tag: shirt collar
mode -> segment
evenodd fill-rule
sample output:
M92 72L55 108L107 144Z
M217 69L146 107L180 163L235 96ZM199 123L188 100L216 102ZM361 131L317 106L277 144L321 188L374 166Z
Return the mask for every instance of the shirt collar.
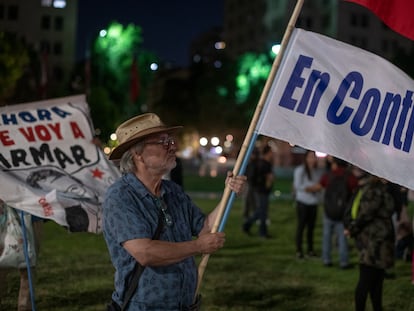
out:
M128 173L123 176L124 181L134 189L141 199L147 196L152 196L152 195L144 185L136 176L136 175L132 173ZM166 194L172 193L174 191L173 190L165 180L162 180L161 187L161 197L162 197Z

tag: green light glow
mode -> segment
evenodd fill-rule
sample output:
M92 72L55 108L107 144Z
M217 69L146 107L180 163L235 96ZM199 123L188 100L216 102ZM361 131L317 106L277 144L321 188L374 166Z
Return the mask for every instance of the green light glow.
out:
M269 74L271 67L271 59L265 54L259 54L247 53L240 58L239 65L239 73L236 78L236 99L237 103L241 104L245 102L248 98L253 88L262 86L266 80Z
M229 93L227 88L223 86L219 86L218 88L217 86L217 93L220 95L218 96L225 97L229 94L227 93Z
M132 61L132 57L142 41L141 28L132 24L125 26L116 22L112 22L106 30L106 35L97 37L95 44L95 51L102 56L101 61L102 66L104 61L110 70L116 75L117 79L124 79L125 68L129 67Z

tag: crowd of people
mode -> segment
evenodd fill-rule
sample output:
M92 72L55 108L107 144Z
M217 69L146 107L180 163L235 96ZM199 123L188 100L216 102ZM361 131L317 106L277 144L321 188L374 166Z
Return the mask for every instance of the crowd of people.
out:
M412 249L412 232L406 214L408 201L407 196L407 189L371 174L338 158L330 156L326 157L326 166L318 168L315 163L314 151L306 151L303 164L296 168L294 174L294 186L296 197L297 221L296 242L297 258L303 259L302 238L304 228L307 226L307 247L308 255L314 257L313 240L313 232L318 205L322 205L322 252L320 257L324 266L329 267L333 266L332 256L333 244L337 246L339 265L340 269L349 269L354 267L350 261L348 247L352 239L359 254L358 266L359 270L359 277L355 290L354 302L356 311L365 310L367 298L370 297L373 310L377 311L382 310L382 300L383 282L387 275L387 271L393 267L395 259L404 259L404 249L411 255ZM397 238L398 231L401 235Z
M296 258L301 261L307 258L320 259L325 268L334 266L333 251L337 248L338 268L343 269L351 269L358 265L359 276L355 289L354 303L356 311L365 310L367 299L370 298L373 311L382 310L382 295L384 278L394 276L390 272L396 259L411 261L413 242L413 234L407 211L408 200L406 188L370 174L337 157L326 155L324 163L318 160L315 151L306 150L303 156L303 162L293 170L293 189L296 213L296 229L295 236ZM248 181L248 190L245 194L242 231L251 236L251 226L259 219L259 236L268 235L266 223L267 209L263 209L258 192L257 171L258 163L265 160L264 152L268 147L254 150L246 170ZM321 217L322 221L321 251L319 254L315 247L314 240L315 227L317 223L319 206L322 213ZM359 253L359 260L355 264L350 261L349 249L351 242ZM274 176L270 164L265 174ZM267 158L271 164L272 156ZM270 193L271 187L266 193ZM304 246L304 235L306 241Z

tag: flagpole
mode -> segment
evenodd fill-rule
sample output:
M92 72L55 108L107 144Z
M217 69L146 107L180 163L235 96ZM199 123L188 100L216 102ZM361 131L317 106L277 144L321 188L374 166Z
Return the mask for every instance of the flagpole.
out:
M255 132L261 113L265 104L278 69L283 58L284 53L293 31L298 17L302 8L304 0L298 0L296 4L293 12L289 21L282 40L280 50L275 59L257 106L254 114L235 164L233 171L234 176L244 173L241 168L245 169L246 164L250 155L247 151L251 152L256 139L258 135ZM219 204L216 218L212 228L211 232L217 232L218 227L223 228L235 197L235 196L226 184L222 198ZM198 273L198 281L194 299L194 302L198 295L203 277L210 255L208 254L204 254L199 264ZM226 217L222 217L226 211Z
M20 211L20 215L22 227L23 242L25 259L27 272L28 276L29 290L31 302L32 310L36 311L35 302L35 295L34 291L32 275L31 270L31 263L29 255L28 247L28 242L27 233L24 216L25 216L25 212L24 211Z
M252 135L242 158L242 159L238 173L240 175L244 174L245 171L249 162L250 157L253 150L255 146L255 143L259 134L255 131L253 131ZM218 231L221 232L223 231L229 215L231 210L232 205L236 197L236 194L232 191L228 200L219 226Z

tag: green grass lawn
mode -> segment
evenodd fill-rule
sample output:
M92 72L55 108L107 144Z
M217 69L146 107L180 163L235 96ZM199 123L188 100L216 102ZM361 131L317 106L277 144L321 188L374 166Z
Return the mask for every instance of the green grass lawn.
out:
M294 234L295 228L295 210L290 200L272 200L270 208L270 219L269 232L274 238L266 241L255 236L250 237L243 234L240 229L242 221L242 203L240 197L235 201L225 229L227 239L225 247L216 254L211 255L202 281L203 310L251 310L312 311L353 310L353 291L358 278L357 268L350 270L341 270L335 266L330 268L323 267L320 259L295 260ZM83 233L69 233L63 228L53 222L46 222L35 278L36 307L38 311L104 310L113 289L113 271L102 235ZM384 281L384 311L414 310L414 287L411 283L411 263L398 262L393 270L396 275L395 279ZM16 269L9 272L7 290L0 306L0 310L15 310L18 292L19 278ZM195 199L196 203L207 213L219 202L215 199ZM320 254L321 234L321 223L319 219L315 235L316 249ZM356 251L352 248L351 253L353 263L357 263ZM370 311L371 307L368 302L366 311ZM223 185L223 181L218 180L217 185ZM256 233L258 228L254 227L252 232Z

